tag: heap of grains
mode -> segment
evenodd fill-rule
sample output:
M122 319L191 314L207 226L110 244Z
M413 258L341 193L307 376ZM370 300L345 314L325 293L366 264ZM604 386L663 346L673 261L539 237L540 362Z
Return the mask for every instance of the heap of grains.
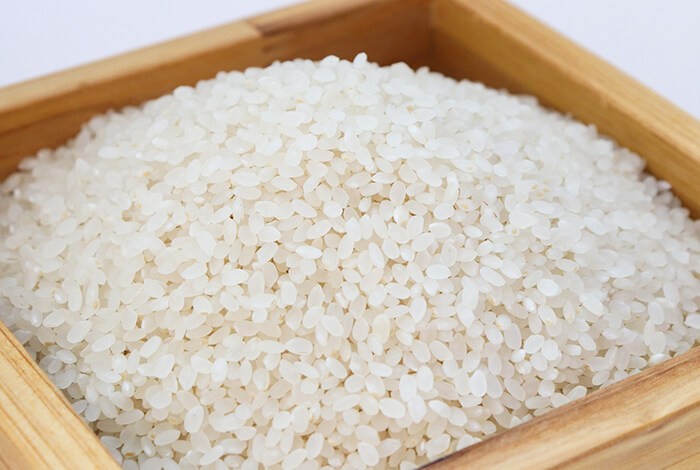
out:
M66 146L31 157L3 184L0 205L0 315L125 469L326 468L412 468L522 422L691 348L700 333L700 230L669 190L669 185L643 173L643 160L584 125L538 106L536 101L400 64L379 68L360 54L351 62L329 57L320 62L299 60L219 75L140 106L96 117Z

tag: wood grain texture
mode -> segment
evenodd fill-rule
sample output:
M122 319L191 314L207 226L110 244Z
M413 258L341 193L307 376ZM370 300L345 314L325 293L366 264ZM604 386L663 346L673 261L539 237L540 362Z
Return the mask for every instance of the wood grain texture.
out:
M697 462L700 450L700 347L691 351L556 410L445 458L426 467L430 469L451 470L460 468L497 469L535 469L556 468L579 469L657 469L687 462Z
M4 325L0 322L0 467L15 470L61 470L88 469L115 470L119 467L93 433L75 413L63 396L42 372Z
M425 62L429 44L428 2L424 0L324 0L302 4L274 13L220 27L28 82L0 89L0 178L14 170L19 159L45 147L52 147L63 143L76 134L82 124L95 114L143 102L171 91L179 85L192 85L223 70L239 70L251 66L265 66L273 61L301 57L319 59L331 53L348 59L363 51L368 52L373 60L383 63L406 61L413 65Z
M668 466L668 470L695 470L700 469L700 454L696 454L681 461Z
M332 0L303 3L293 8L272 13L254 18L249 21L263 37L262 48L267 62L300 58L320 59L331 54L351 60L358 52L366 52L372 61L387 64L402 61L414 66L424 65L428 59L430 35L429 12L430 0Z
M435 0L433 4L433 42L431 52L431 66L455 77L482 81L488 85L535 95L544 103L586 122L594 124L603 132L644 157L651 172L671 183L676 193L695 216L700 215L700 122L621 72L505 2L488 0Z

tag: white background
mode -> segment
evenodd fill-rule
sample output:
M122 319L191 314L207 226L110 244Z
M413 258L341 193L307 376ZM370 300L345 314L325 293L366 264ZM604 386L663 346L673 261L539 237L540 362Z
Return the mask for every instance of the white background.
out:
M299 0L0 0L0 86L17 82L262 12L294 3ZM700 6L699 0L511 0L518 5L607 60L696 116L700 118Z

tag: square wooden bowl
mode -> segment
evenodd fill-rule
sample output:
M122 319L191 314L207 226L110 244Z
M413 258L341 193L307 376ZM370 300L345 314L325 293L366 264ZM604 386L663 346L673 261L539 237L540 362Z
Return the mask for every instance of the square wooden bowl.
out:
M589 123L646 158L650 172L668 181L693 214L700 214L700 123L607 64L500 0L322 0L279 11L0 90L0 177L11 174L21 157L64 143L92 115L159 96L181 85L212 77L217 71L267 65L273 61L300 57L318 59L331 53L347 59L362 51L384 65L402 60L415 67L425 65L454 77L481 81L490 86L535 95L545 104ZM698 348L619 383L431 464L435 468L590 468L596 465L606 468L700 468L700 353ZM0 324L0 469L107 469L119 467L5 327Z

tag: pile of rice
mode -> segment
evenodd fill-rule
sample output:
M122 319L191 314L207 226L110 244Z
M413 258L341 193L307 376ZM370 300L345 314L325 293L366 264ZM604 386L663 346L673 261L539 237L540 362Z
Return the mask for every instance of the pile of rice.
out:
M0 315L125 469L258 468L258 464L293 469L388 467L411 468L471 444L689 349L700 332L700 231L663 182L643 173L643 160L584 125L538 106L534 98L518 97L401 64L380 68L360 54L351 62L329 57L320 62L299 60L224 74L137 107L95 117L69 145L27 159L2 187L0 202Z

